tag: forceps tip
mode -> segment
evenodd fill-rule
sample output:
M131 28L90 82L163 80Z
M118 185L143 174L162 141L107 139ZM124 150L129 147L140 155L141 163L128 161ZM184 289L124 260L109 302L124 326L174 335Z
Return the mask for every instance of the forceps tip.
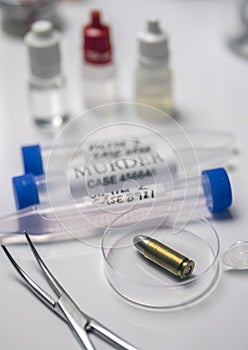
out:
M8 255L9 255L9 252L5 244L3 243L1 243L1 246L4 252Z

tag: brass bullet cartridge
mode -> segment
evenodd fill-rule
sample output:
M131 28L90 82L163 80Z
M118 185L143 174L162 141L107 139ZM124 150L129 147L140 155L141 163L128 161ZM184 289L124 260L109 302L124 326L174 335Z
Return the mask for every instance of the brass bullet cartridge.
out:
M168 271L182 279L186 279L190 277L194 269L195 265L194 261L191 260L160 242L147 236L140 235L133 238L133 242L138 251L145 257L155 263L162 267Z

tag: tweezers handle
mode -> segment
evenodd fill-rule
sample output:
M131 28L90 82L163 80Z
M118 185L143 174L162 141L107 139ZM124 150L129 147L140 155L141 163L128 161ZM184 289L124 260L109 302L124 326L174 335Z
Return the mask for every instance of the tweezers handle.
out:
M100 337L102 337L107 341L118 346L118 348L128 350L139 350L139 349L131 345L121 338L105 327L95 320L93 319L91 317L87 327L88 331L91 331L95 333Z

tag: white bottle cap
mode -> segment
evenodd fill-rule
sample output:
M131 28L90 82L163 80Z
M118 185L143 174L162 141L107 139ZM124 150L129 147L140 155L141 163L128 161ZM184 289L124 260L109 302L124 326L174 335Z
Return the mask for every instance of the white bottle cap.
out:
M54 30L52 23L48 21L42 20L43 21L38 21L33 24L30 31L25 35L24 41L28 49L28 54L29 54L31 74L36 77L43 79L49 79L54 77L60 74L61 70L60 65L60 33L56 30Z
M163 62L168 63L168 40L166 34L161 30L158 19L150 19L147 23L147 28L145 32L138 33L139 51L140 61L147 63L159 63Z

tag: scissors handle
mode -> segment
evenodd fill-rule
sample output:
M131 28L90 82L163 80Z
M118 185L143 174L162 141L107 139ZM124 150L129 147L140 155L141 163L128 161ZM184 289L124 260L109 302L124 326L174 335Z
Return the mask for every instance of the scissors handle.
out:
M128 350L137 350L139 349L135 347L128 343L124 340L105 327L95 320L93 319L91 317L87 327L87 330L91 331L95 333L100 337L102 337L107 341L113 344L118 346L118 348Z

